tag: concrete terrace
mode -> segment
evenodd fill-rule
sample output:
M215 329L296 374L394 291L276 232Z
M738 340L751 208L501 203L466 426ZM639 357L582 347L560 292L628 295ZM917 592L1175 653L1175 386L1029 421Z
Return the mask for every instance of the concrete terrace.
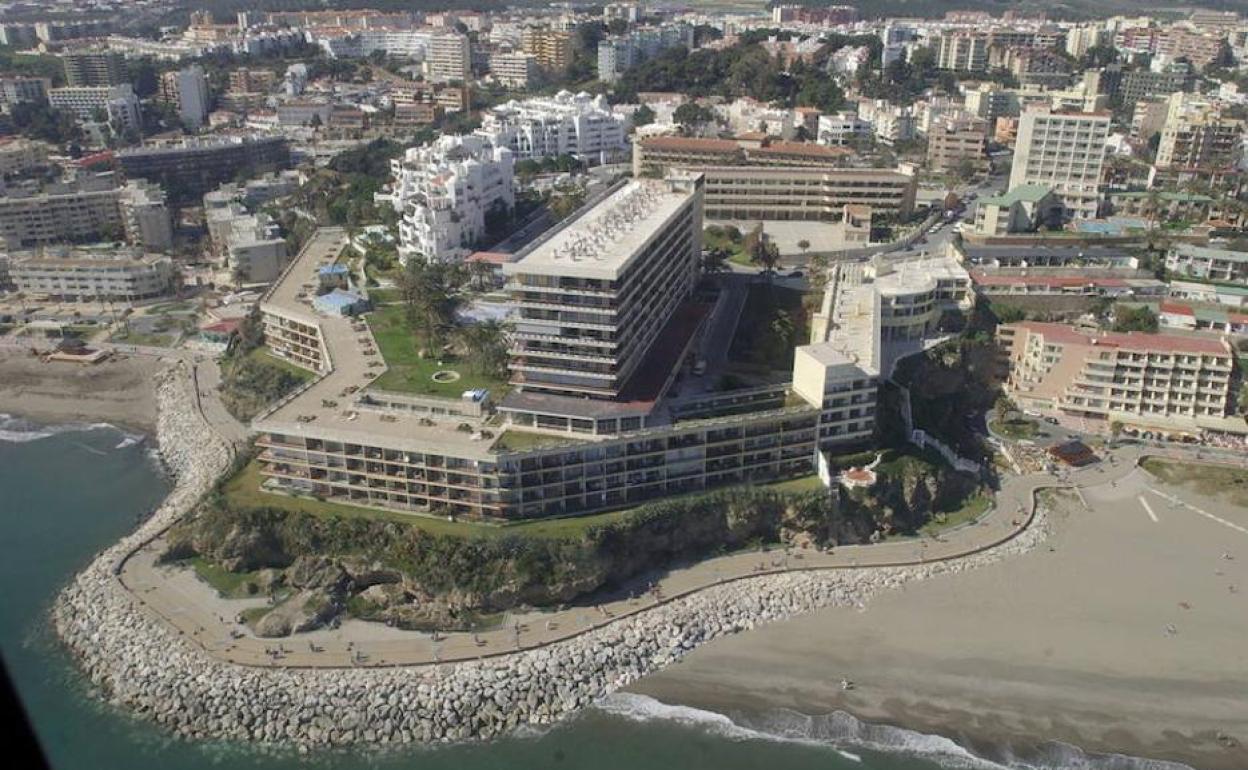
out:
M480 420L460 415L422 420L430 415L359 408L357 396L387 369L367 324L359 319L319 315L311 307L319 268L334 263L348 243L345 231L339 228L324 228L317 231L261 303L263 308L319 326L328 369L316 380L252 422L255 431L308 436L310 426L315 426L315 437L357 444L365 437L384 437L388 446L412 452L453 452L468 459L493 460L489 441L480 437ZM476 428L470 433L456 428L465 421Z

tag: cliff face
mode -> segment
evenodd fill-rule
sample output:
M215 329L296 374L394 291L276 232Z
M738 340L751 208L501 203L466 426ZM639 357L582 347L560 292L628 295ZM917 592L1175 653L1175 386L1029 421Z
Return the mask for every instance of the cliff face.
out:
M914 470L888 477L864 496L852 496L840 490L782 494L762 488L735 489L650 504L611 524L586 529L579 537L557 538L510 535L505 530L478 537L433 535L418 526L383 520L322 518L275 509L230 512L218 503L206 506L196 518L173 530L167 560L200 555L235 572L265 574L265 590L285 591L305 609L267 627L275 631L327 619L336 607L356 616L417 628L467 628L489 615L518 606L548 606L566 603L623 584L641 574L764 543L785 543L801 547L867 542L873 532L909 529L927 520L949 481Z

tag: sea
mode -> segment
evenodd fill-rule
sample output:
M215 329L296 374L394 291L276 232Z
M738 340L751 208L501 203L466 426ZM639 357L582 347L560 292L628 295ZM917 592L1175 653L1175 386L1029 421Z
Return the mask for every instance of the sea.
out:
M763 767L790 770L935 770L943 768L1090 768L1094 770L1176 770L1182 766L1118 756L1088 757L1074 747L1052 744L1043 755L1025 760L999 756L993 761L977 756L947 738L861 722L846 713L807 715L784 711L736 718L662 702L641 695L618 693L560 725L487 742L381 751L355 750L304 754L237 743L183 741L94 697L50 627L49 610L59 589L98 552L135 527L140 518L158 505L170 487L148 438L104 424L41 425L0 413L0 573L0 654L49 765L60 770L198 770L202 768L256 768L260 770L523 770L678 768L682 770L728 770Z

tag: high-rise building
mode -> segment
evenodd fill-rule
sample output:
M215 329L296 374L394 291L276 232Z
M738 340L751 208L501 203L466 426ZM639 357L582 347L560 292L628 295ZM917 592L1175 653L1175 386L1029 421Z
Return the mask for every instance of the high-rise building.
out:
M196 64L179 71L177 75L178 111L183 124L190 130L197 130L206 122L209 110L209 97L208 84L203 68Z
M1010 179L1010 189L1025 185L1043 185L1053 188L1063 200L1069 217L1076 219L1095 218L1098 213L1102 180L1111 115L1103 113L1061 112L1042 107L1026 110L1020 118Z
M471 42L467 36L459 33L446 33L433 36L429 45L428 56L425 62L429 79L434 82L451 82L468 83L471 79Z
M1171 167L1190 168L1225 167L1237 164L1243 157L1244 120L1226 116L1221 107L1201 97L1183 93L1176 93L1169 96L1167 113L1156 158L1156 166L1163 168Z
M986 34L975 32L956 31L941 34L938 53L938 67L945 70L960 71L986 71L988 67L989 38Z
M0 245L7 249L19 249L72 241L99 240L125 237L128 242L154 251L167 249L173 244L170 218L163 192L158 188L137 180L119 188L111 178L84 177L76 180L41 185L36 183L10 186L0 198Z
M46 103L51 85L50 79L44 78L11 77L0 80L0 104L10 106L21 103Z
M535 81L538 75L539 65L535 56L528 53L495 53L490 58L490 74L501 84L510 88L527 88Z
M165 189L172 203L182 205L192 202L198 203L202 196L225 182L234 180L240 172L256 174L288 167L290 163L290 151L285 138L261 136L231 136L215 138L195 138L172 144L150 145L119 150L115 157L128 179L142 178L159 184Z
M432 260L459 260L474 250L486 233L486 214L496 210L510 211L514 206L514 159L510 149L495 146L483 137L474 135L460 136L446 135L429 144L408 149L404 157L392 160L393 189L389 200L400 217L400 257L405 260L417 254Z
M693 44L693 29L684 23L654 28L637 28L623 35L612 37L599 42L597 51L598 79L608 83L616 82L625 71L654 57L663 51L679 46L691 48Z
M691 295L699 274L703 193L701 175L681 175L664 180L632 180L503 267L516 311L511 366L512 382L523 394L546 394L614 400L619 397L679 305Z
M141 128L141 103L129 84L114 86L70 87L56 88L49 90L49 103L55 109L62 109L74 114L79 121L94 121L100 117L122 132L137 131Z
M928 131L928 163L933 170L956 171L968 164L971 170L978 173L988 170L987 137L987 122L983 119L965 114L954 114L944 115L933 122Z
M553 72L565 71L572 59L572 33L564 30L559 30L542 27L525 27L521 34L522 52L533 55L539 66Z
M104 51L71 51L61 55L68 86L113 86L125 83L127 78L124 56L120 52Z

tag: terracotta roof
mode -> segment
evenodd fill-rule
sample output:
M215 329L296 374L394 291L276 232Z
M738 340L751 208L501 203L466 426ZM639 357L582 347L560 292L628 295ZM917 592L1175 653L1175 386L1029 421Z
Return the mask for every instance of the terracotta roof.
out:
M661 149L712 152L733 152L739 149L737 143L731 140L669 136L654 136L642 140L643 147Z
M510 261L514 255L500 252L479 251L468 255L465 259L466 262L482 262L494 265L501 265Z
M770 154L801 155L814 158L830 158L843 157L853 153L847 148L837 148L811 143L778 141L774 141L769 144L753 150L754 154Z
M1227 344L1220 340L1160 333L1154 334L1138 332L1107 332L1095 335L1084 334L1062 324L1031 321L1025 321L1007 326L1021 327L1045 337L1046 341L1119 348L1136 351L1214 355L1230 355Z
M1194 316L1195 314L1191 306L1177 303L1163 301L1159 307L1160 312L1168 314Z

